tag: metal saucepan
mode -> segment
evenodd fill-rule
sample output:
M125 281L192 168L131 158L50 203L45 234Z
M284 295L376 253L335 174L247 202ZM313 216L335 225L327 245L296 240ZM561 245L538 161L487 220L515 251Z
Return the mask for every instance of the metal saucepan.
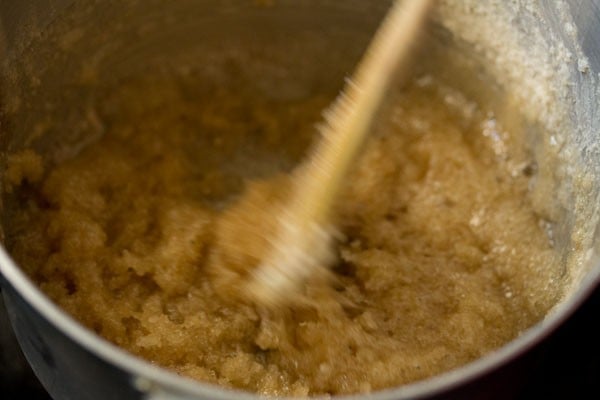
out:
M256 79L282 97L297 95L306 85L336 85L350 72L388 6L390 1L329 0L254 2L245 0L125 1L28 0L16 2L0 1L0 61L4 64L1 84L0 175L5 171L5 155L33 143L51 153L59 144L76 151L87 128L76 122L85 119L85 105L92 102L100 84L169 60L192 62L196 54L217 54L220 49L282 48L286 51L272 54L274 59L286 66L305 60L292 76L265 78L256 70ZM600 89L597 82L600 71L600 0L500 1L447 0L438 2L428 52L442 54L450 48L463 56L419 66L432 69L451 83L464 82L463 89L469 96L493 98L520 105L531 131L531 147L560 161L561 171L545 171L545 159L538 158L539 180L554 179L552 196L546 198L557 248L565 260L576 266L565 271L564 299L539 323L502 348L462 368L420 382L355 398L383 399L434 398L467 398L488 388L485 398L505 398L510 388L497 386L497 379L516 376L517 359L541 341L579 307L600 280L600 200ZM56 399L256 399L256 396L190 381L135 357L101 339L68 316L45 297L0 247L0 282L9 317L25 355L46 389ZM60 122L70 129L50 128L41 140L38 121L48 113L65 116ZM56 20L69 25L59 41L45 40L45 30L52 30ZM75 79L87 64L96 74L86 82ZM0 187L2 215L13 200ZM573 252L575 242L585 247L582 251ZM67 10L70 18L61 17Z

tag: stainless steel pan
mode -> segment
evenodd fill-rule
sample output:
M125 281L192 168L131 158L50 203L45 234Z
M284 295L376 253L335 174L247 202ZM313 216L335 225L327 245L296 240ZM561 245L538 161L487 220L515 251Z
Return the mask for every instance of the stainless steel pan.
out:
M470 90L475 96L490 75L498 92L511 92L515 80L522 79L519 95L540 103L530 111L544 117L537 124L547 123L546 131L569 127L563 147L569 148L573 171L584 171L587 185L579 185L567 175L557 186L556 198L547 198L548 203L557 202L555 228L557 242L567 260L576 228L588 236L586 250L578 260L578 269L569 272L569 284L565 286L564 300L541 322L494 353L461 368L421 382L356 398L367 399L465 398L486 392L486 398L505 398L510 388L498 386L498 379L515 378L521 357L539 343L576 310L600 281L600 263L598 256L600 229L598 224L600 181L600 91L597 83L600 70L600 0L498 2L488 0L480 2L440 1L440 8L455 9L466 24L470 18L493 20L488 13L509 16L505 21L514 32L514 43L506 42L524 52L507 51L493 36L479 37L461 29L460 22L444 24L441 14L438 34L445 40L465 46L465 65L459 66L465 75L476 62L495 64L485 74L474 76ZM76 116L85 102L94 95L92 87L74 85L69 79L85 60L97 60L100 79L112 79L135 69L142 57L166 57L180 46L201 41L223 48L242 37L252 41L292 43L297 34L324 42L331 41L339 51L314 63L322 69L322 82L336 82L350 70L389 3L385 1L274 1L270 6L258 7L250 1L83 1L93 9L82 8L76 27L96 27L98 33L68 51L53 53L43 46L31 53L31 48L42 32L76 2L71 0L13 2L0 0L0 59L13 74L4 75L1 88L3 124L0 128L0 151L2 155L26 145L43 101L57 103L55 111ZM153 399L257 399L252 395L223 389L185 379L130 355L88 331L50 302L21 271L0 246L0 279L7 310L18 340L30 364L50 394L60 400ZM9 117L18 106L29 108L29 114L18 120ZM524 56L530 51L544 67L534 65L528 70ZM27 81L41 76L43 88L34 89ZM289 57L302 55L302 46L290 46ZM545 105L535 87L548 93L551 101ZM281 93L293 93L297 88L283 84ZM76 132L62 140L75 142L81 139ZM300 82L308 77L299 74L295 77ZM4 206L9 207L10 199L5 196ZM45 144L51 149L53 140ZM527 86L537 80L537 86Z

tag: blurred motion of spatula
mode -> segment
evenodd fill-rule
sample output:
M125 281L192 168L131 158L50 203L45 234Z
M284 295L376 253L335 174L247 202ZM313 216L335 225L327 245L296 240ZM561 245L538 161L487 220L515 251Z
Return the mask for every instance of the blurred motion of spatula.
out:
M351 79L347 80L344 89L325 114L325 122L320 128L321 138L309 156L293 173L292 198L277 216L279 224L277 234L273 239L272 248L251 275L248 285L249 294L259 303L268 306L279 306L296 293L306 280L328 264L332 258L331 237L334 231L330 211L350 167L363 145L388 89L400 69L410 62L411 50L424 23L433 0L396 0L377 32Z

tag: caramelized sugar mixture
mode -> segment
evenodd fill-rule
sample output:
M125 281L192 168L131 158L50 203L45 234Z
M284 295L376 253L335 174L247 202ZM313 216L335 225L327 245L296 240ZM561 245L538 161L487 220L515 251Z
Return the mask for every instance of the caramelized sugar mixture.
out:
M184 86L159 78L125 83L99 104L96 117L104 136L60 165L41 164L39 157L30 151L12 156L7 176L21 205L12 217L7 240L13 256L52 299L91 330L131 352L188 377L270 395L306 395L366 392L419 380L458 367L501 346L542 318L556 300L557 262L551 243L528 199L528 183L535 171L522 148L520 132L505 132L496 121L458 93L425 76L396 95L373 132L337 204L338 225L343 237L336 246L337 259L331 282L316 282L305 291L313 301L273 313L239 299L240 279L263 255L275 205L282 199L287 179L284 174L302 157L315 132L313 125L331 97L316 93L305 98L281 102L253 90ZM189 96L196 89L203 96Z

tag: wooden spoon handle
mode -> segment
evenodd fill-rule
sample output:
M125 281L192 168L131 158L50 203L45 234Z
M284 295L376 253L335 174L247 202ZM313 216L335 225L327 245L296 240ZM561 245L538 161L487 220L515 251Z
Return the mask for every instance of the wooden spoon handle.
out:
M331 207L351 165L369 133L378 110L392 82L397 75L395 72L410 60L409 54L427 14L432 0L397 0L389 12L356 70L353 78L347 81L343 91L325 114L326 124L321 126L321 139L307 163L299 170L298 185L290 212L298 214L298 221L326 222Z

